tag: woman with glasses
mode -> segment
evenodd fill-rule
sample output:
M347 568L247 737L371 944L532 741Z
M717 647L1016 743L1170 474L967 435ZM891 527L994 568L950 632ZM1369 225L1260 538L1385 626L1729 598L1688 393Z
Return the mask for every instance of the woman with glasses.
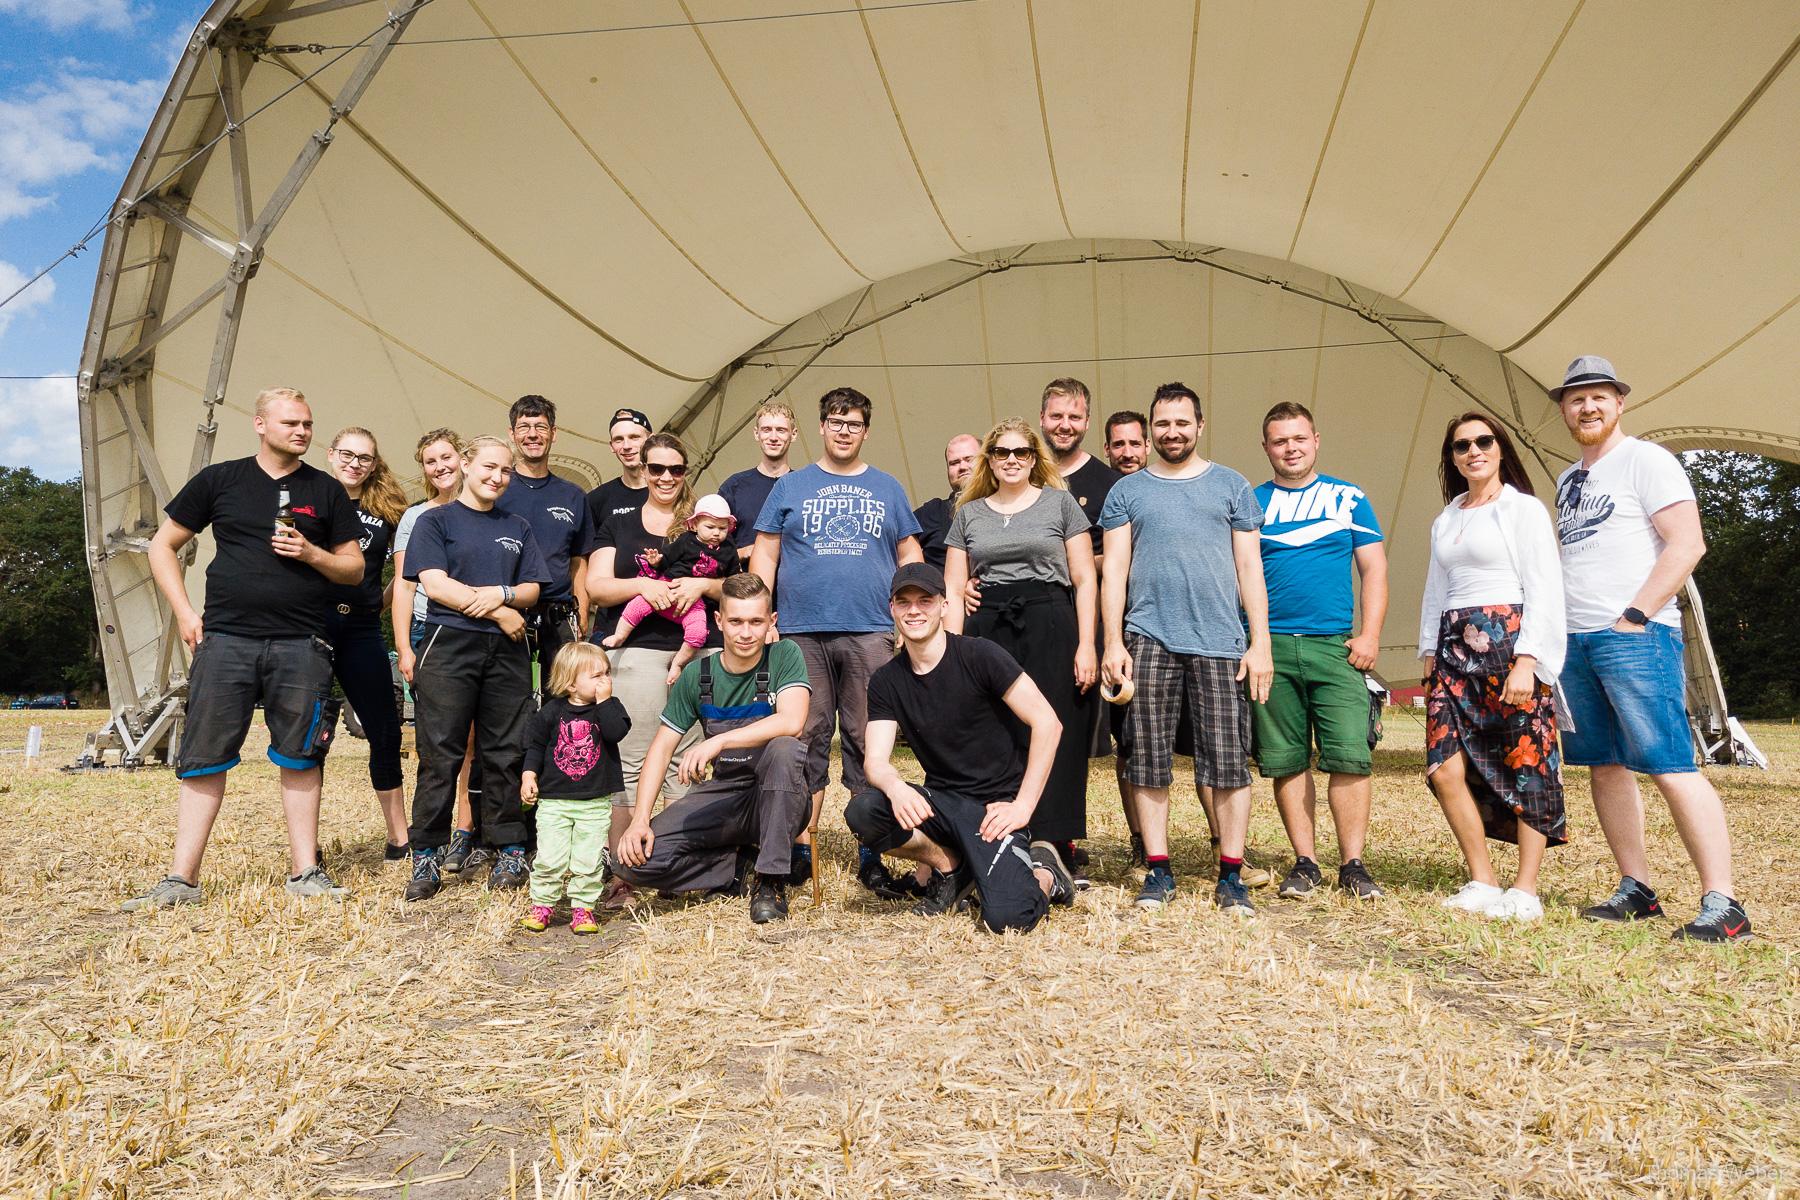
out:
M1535 886L1545 849L1567 841L1553 690L1566 651L1563 585L1556 533L1505 430L1482 413L1468 412L1448 423L1441 448L1440 478L1447 505L1432 524L1430 562L1421 611L1419 646L1427 692L1427 777L1462 852L1471 879L1443 905L1497 919L1536 921L1544 914ZM1502 890L1489 857L1486 837L1518 844L1518 870L1512 886Z
M961 603L948 606L945 628L996 642L1019 663L1050 702L1064 728L1048 781L1031 821L1032 838L1052 843L1068 865L1074 840L1086 838L1087 732L1092 724L1098 661L1094 641L1097 586L1090 523L1076 499L1068 492L1036 429L1013 417L988 432L968 485L960 496L946 539L945 583L949 596L961 597L971 576L979 582L981 606L966 616ZM1029 732L1021 725L1013 731L1023 754Z
M375 438L367 429L351 426L337 432L328 453L331 470L354 502L361 527L360 544L365 564L363 578L357 585L333 585L326 614L325 635L333 650L334 673L369 742L369 775L386 823L385 861L404 861L409 853L401 760L401 727L387 651L380 629L380 617L389 598L382 579L397 525L407 509L403 490L380 455Z
M692 577L666 580L659 577L658 566L667 544L682 533L696 503L688 476L688 455L679 437L659 432L645 439L641 453L647 492L642 508L613 515L599 527L587 570L586 589L595 608L593 641L613 631L626 604L640 596L655 610L681 610L702 599L710 611L719 601L721 579ZM630 822L639 774L668 696L669 666L682 646L682 625L658 618L637 624L619 648L609 651L614 692L631 717L631 731L618 747L623 774L623 799L615 802L608 842L611 850ZM631 902L631 886L615 877L602 897L602 907L616 909ZM674 775L680 752L672 756L663 791L665 805L684 793ZM716 629L708 644L718 645Z

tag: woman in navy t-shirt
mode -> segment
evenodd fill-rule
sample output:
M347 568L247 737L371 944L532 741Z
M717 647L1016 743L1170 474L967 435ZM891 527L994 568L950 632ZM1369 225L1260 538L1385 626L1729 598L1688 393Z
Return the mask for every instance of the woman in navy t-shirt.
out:
M482 774L480 833L485 845L498 849L488 886L514 890L528 881L519 792L523 729L532 707L530 665L521 610L534 606L549 575L528 521L496 509L493 503L511 481L513 450L499 438L478 437L465 448L463 488L457 500L422 514L409 540L405 571L428 595L424 637L416 660L416 725L420 762L410 834L414 865L406 899L426 900L440 889L442 855L450 837L456 785L471 724Z

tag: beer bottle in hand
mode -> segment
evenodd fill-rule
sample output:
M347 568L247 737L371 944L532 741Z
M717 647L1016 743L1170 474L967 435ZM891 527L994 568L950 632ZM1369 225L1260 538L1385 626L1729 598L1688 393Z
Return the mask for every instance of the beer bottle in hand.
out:
M296 524L292 510L289 489L285 485L279 489L278 505L275 516L275 529L277 533L287 530L295 530Z

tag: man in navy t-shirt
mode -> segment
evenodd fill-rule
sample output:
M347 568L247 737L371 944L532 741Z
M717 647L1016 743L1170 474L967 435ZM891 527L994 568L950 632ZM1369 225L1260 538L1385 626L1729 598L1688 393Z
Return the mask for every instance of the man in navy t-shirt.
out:
M825 453L818 461L778 479L759 517L751 569L781 594L780 630L801 645L812 687L807 728L807 783L812 795L812 825L816 825L828 774L833 729L842 735L842 782L854 794L866 787L862 764L869 675L893 656L887 589L897 565L921 560L917 524L900 481L862 461L861 452L871 423L872 401L855 389L844 387L829 391L820 400L820 431ZM864 856L858 877L878 891L891 883L877 856ZM805 846L795 854L795 883L811 873L810 833Z
M778 480L790 473L788 452L798 427L793 410L784 401L772 400L759 405L754 415L754 435L762 455L756 465L727 477L717 493L724 498L737 522L733 536L735 545L746 557L756 541L756 523L763 506Z
M594 532L586 494L579 486L550 472L549 457L557 432L555 404L542 396L526 395L513 404L510 414L511 435L517 454L512 481L494 504L498 510L524 517L531 526L551 580L542 589L539 603L524 614L539 667L538 687L541 694L556 652L564 645L581 639L588 624L588 605L585 589L585 560L593 548Z
M1310 767L1316 741L1319 769L1329 774L1329 800L1342 857L1337 886L1354 897L1370 900L1383 894L1361 862L1369 819L1371 770L1370 697L1362 672L1374 667L1387 600L1387 569L1383 537L1373 508L1362 488L1316 471L1319 438L1310 412L1299 403L1283 402L1270 409L1263 421L1263 446L1275 477L1254 490L1264 515L1259 542L1267 591L1273 672L1268 701L1251 707L1254 754L1261 776L1274 780L1275 798L1297 859L1278 890L1287 899L1307 895L1323 880L1314 856L1315 793ZM1353 575L1360 577L1362 624L1357 628Z
M317 831L322 769L337 715L330 701L333 657L322 635L330 584L358 584L364 571L356 506L336 479L300 461L312 439L312 411L299 391L276 387L256 398L254 426L260 441L255 456L203 467L170 502L149 550L150 567L191 656L184 728L175 764L181 792L171 871L147 892L123 903L125 911L199 902L198 869L256 705L261 704L270 735L268 757L280 767L292 866L286 890L301 896L344 896L318 862ZM194 613L177 554L210 526L216 551L207 572L204 616Z

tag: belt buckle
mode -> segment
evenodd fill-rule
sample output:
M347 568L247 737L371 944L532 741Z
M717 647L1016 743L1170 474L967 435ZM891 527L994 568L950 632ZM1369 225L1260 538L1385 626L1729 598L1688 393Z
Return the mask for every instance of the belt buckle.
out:
M352 611L352 606L346 603L340 603L335 606L338 614L343 615L350 615Z

